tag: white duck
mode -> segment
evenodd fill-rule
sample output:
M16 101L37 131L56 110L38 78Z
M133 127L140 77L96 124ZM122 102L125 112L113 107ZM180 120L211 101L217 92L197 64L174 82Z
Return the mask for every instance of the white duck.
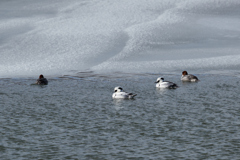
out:
M117 98L122 99L130 99L134 98L137 94L130 93L124 92L122 88L119 86L114 88L114 92L112 96L112 98L114 98L119 99Z
M183 71L182 74L181 79L182 81L195 82L200 80L195 76L191 74L190 73L189 75L187 71Z
M173 83L174 82L164 81L164 78L160 77L159 77L155 83L157 83L156 86L156 87L161 88L165 88L174 89L178 87L177 84Z

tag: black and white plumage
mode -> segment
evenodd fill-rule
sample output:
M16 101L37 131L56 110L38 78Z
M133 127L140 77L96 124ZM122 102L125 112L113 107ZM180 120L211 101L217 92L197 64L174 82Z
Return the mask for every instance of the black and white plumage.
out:
M189 75L187 71L183 71L182 73L181 80L183 81L192 82L196 82L200 80L195 76L191 74L190 73Z
M160 77L159 77L155 83L156 83L156 87L159 88L165 88L174 89L178 87L177 84L173 83L174 82L164 81L164 78Z
M117 99L130 99L134 98L137 94L130 93L124 92L122 88L119 86L114 88L114 92L112 96L112 98Z

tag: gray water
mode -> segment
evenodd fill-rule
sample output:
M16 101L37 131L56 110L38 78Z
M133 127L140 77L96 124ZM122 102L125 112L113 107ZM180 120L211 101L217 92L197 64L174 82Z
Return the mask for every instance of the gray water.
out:
M48 77L49 85L45 86L32 85L36 79L30 78L0 79L0 150L1 159L139 159L239 159L240 155L240 101L239 97L240 91L240 78L233 76L202 74L197 75L201 81L197 83L181 83L180 75L142 74L137 75L127 74L97 75L93 73L80 73L74 77L66 76L54 78ZM132 100L115 100L111 98L115 86L121 86L125 91L139 94ZM154 82L159 76L178 84L180 88L174 89L156 89Z

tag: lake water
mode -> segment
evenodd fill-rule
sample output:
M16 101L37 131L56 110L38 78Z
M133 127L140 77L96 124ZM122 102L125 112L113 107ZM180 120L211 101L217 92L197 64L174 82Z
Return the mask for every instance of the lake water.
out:
M1 159L238 159L240 155L240 110L239 106L240 82L239 76L214 74L196 74L201 81L194 83L184 83L180 81L180 74L126 74L122 73L108 74L98 74L90 73L80 73L75 76L48 77L49 85L45 86L33 85L36 79L26 78L0 79L0 121L1 125L0 136L0 147ZM136 98L132 100L113 100L111 96L115 86L121 86L125 91L136 93ZM154 82L159 76L178 84L180 88L174 89L157 89Z

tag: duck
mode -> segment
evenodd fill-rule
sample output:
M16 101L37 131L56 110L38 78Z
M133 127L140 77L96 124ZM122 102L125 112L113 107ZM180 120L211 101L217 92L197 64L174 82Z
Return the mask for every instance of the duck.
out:
M191 74L190 73L189 75L187 71L183 71L182 73L181 80L183 81L192 82L196 82L200 80L195 76Z
M118 86L114 88L114 92L112 96L112 98L117 99L132 99L138 94L128 93L123 91L122 87Z
M156 87L159 88L165 88L174 89L178 87L177 84L173 83L174 82L164 81L164 78L160 77L159 78L158 77L156 81L155 84L156 82Z
M39 80L38 78L36 84L43 85L48 85L48 80L45 78L44 77L42 74L39 76Z

